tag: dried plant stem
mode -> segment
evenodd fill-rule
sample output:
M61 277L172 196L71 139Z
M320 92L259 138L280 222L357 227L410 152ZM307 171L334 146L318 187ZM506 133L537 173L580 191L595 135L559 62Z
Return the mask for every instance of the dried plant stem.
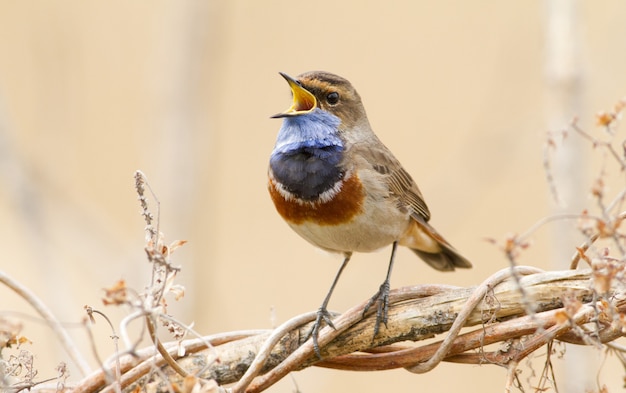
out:
M123 374L121 380L121 387L126 388L134 382L147 375L155 367L161 367L166 363L160 354L156 353L154 346L153 346L136 351L131 354L125 354L117 359L120 365L120 369ZM207 344L214 345L223 345L230 342L242 340L251 337L259 337L265 334L269 334L267 330L251 330L247 331L238 331L218 334L205 337L199 339L187 340L183 344L189 357L190 356L207 348ZM102 370L99 370L86 377L75 386L71 393L90 393L98 391L104 393L110 393L114 392L114 386L106 386L107 382L107 374ZM176 344L164 344L167 351L172 355L177 351Z
M176 361L172 356L165 348L162 343L157 336L155 326L155 322L151 316L147 315L145 319L146 325L151 338L157 349L166 363L182 377L189 375L187 371L178 365Z
M91 323L95 323L94 313L105 320L111 329L111 338L113 339L116 357L115 355L115 380L116 382L115 387L116 393L121 393L121 387L120 383L121 377L121 367L119 353L119 338L111 321L104 313L89 306L85 306L85 310ZM106 371L106 366L101 360L95 345L95 341L91 330L91 326L86 325L86 329L89 335L92 348L92 351L102 370Z
M220 385L239 382L232 391L250 393L263 391L291 371L299 370L313 365L335 369L367 371L403 368L424 373L441 361L474 364L491 363L506 366L508 370L505 390L518 385L516 365L531 353L555 339L585 345L609 342L623 335L621 325L615 322L616 314L626 312L626 290L618 280L603 299L611 299L611 304L601 298L598 302L592 289L594 276L591 270L563 271L534 273L538 269L516 266L526 293L536 304L536 314L527 316L517 283L510 278L510 268L503 269L475 288L428 285L401 288L391 292L388 329L382 329L376 338L372 338L376 316L370 314L363 318L361 314L365 302L349 310L334 320L337 331L327 327L320 332L321 362L316 356L308 336L311 325L315 313L307 313L292 319L273 331L236 332L183 341L186 355L177 359L177 364L189 374L208 379L213 379ZM170 367L153 346L118 359L122 374L120 385L127 392L138 386L144 386L148 375L169 385L182 386L184 378ZM114 384L107 387L105 373L100 370L77 385L72 393L114 392ZM432 337L444 331L450 331L443 341L420 346L408 345L406 341L417 341ZM179 342L162 345L171 356L176 354ZM460 325L481 327L460 335L456 329ZM593 321L600 331L586 332L583 325ZM485 345L511 343L503 348L486 351ZM570 309L564 300L580 302L580 306Z
M47 323L57 336L59 341L83 376L90 374L90 367L79 351L68 333L61 323L41 300L30 290L0 270L0 282L12 290L29 303Z
M310 312L291 319L286 323L275 329L262 346L254 360L243 376L232 389L232 393L237 393L244 392L247 387L252 381L261 371L271 353L272 348L279 342L281 338L287 334L288 332L316 319L317 313L315 312Z

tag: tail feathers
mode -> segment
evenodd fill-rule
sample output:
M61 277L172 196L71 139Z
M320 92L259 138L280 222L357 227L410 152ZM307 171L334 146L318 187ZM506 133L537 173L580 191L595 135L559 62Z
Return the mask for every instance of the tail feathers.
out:
M456 268L471 268L472 264L455 250L433 227L428 224L422 216L417 215L413 215L413 224L402 240L400 244L407 246L432 267L441 271L452 271Z
M442 271L453 271L457 268L471 268L472 264L455 250L447 246L442 244L442 251L437 253L432 253L423 251L416 249L410 249L414 252L424 261L435 269Z

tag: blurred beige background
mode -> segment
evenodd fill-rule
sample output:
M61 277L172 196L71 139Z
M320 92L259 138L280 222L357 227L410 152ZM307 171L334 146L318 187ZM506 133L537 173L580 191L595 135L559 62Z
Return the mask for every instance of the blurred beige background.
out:
M568 59L552 56L549 26L561 15L542 1L415 2L323 1L301 3L282 1L131 1L84 2L70 1L2 1L0 5L0 237L3 257L0 268L37 293L64 322L80 322L85 304L96 306L118 323L125 311L101 306L102 289L123 278L140 291L150 279L143 250L144 233L131 175L141 168L161 201L161 227L168 240L183 239L190 241L174 258L184 268L178 282L187 287L186 297L169 310L204 334L251 328L268 328L319 306L341 259L319 252L292 232L275 212L266 190L266 166L280 122L268 118L290 105L289 89L277 71L295 75L315 68L334 72L351 80L361 94L373 128L417 180L433 213L433 224L475 264L475 269L447 275L432 270L404 249L399 252L391 287L421 283L474 285L508 264L499 250L483 239L523 231L554 209L541 163L546 130L562 127L576 114L584 127L593 127L593 113L610 107L626 93L625 1L578 2L574 32L575 72L563 78L578 81L569 91L549 65ZM442 365L427 375L413 375L401 370L366 374L313 369L293 374L302 392L502 391L506 371L496 366ZM354 256L329 306L341 312L372 295L385 276L389 250ZM23 333L34 341L32 347L41 378L53 376L56 363L66 358L44 326L30 321ZM565 268L569 261L552 259L553 226L540 229L519 262L544 268ZM622 385L622 370L613 357L601 368L597 362L588 369L592 382L600 369L600 380L616 392ZM5 288L0 288L0 310L33 311ZM107 327L99 322L95 330L103 358L114 352ZM555 360L562 391L584 391L584 385L566 388L565 361ZM269 391L294 392L293 381L288 377ZM82 329L71 330L94 366ZM603 353L590 349L585 356L599 362ZM530 377L532 371L525 367L521 379ZM567 179L579 175L566 167ZM586 196L585 177L580 179Z

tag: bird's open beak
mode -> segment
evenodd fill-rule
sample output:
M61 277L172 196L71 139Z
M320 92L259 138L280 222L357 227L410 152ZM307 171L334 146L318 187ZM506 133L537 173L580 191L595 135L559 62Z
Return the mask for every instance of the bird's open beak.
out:
M285 73L280 72L280 74L288 83L292 91L293 99L293 103L290 108L283 112L272 116L272 118L278 118L302 115L311 112L318 105L315 96L310 92L301 86L299 82Z

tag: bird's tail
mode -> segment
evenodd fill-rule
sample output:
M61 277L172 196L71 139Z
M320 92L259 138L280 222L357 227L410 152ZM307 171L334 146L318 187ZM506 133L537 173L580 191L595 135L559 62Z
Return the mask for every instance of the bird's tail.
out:
M438 253L432 253L423 251L416 249L410 249L414 252L424 261L434 268L441 271L452 271L456 268L471 268L472 264L455 250L450 247L442 247L442 251Z
M452 271L456 268L471 268L472 264L455 249L429 224L420 218L413 220L414 224L410 230L400 242L401 245L407 246L423 260L435 269L442 271Z

